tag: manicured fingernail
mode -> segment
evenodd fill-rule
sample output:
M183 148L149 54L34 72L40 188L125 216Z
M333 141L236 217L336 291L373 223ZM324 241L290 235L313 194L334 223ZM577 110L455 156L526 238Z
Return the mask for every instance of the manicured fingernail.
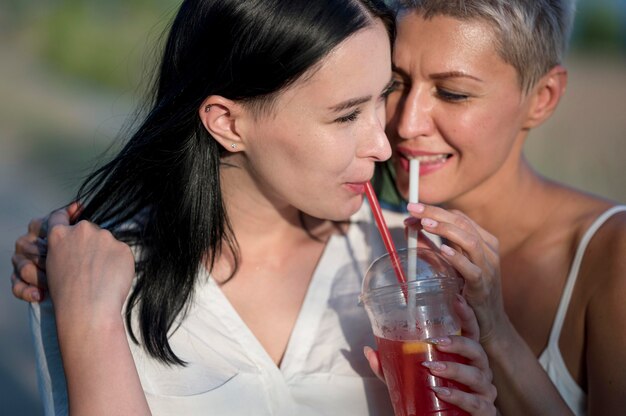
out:
M407 206L408 211L410 211L416 213L420 213L424 212L425 208L425 207L423 204L419 203L409 203Z
M428 218L424 218L423 220L422 218L422 225L429 228L433 228L437 226L438 224L438 222L432 219Z
M421 363L423 366L430 369L434 371L442 371L446 369L447 368L445 364L440 362L434 361L426 361Z
M450 396L451 394L450 390L448 388L435 386L430 386L430 387L437 395L444 396Z
M31 293L31 297L32 301L37 302L39 302L41 300L41 296L39 292L40 291L34 291Z
M451 339L448 337L440 337L438 338L430 338L426 340L426 342L437 345L450 345L451 343Z
M449 256L454 256L455 252L452 248L447 245L443 244L440 247L441 251L445 254Z

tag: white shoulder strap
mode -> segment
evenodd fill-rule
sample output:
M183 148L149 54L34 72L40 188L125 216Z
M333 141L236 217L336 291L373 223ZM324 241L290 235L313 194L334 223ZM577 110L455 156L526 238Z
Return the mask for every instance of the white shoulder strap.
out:
M561 297L557 312L550 335L549 343L558 342L565 317L583 258L587 247L590 241L597 231L610 217L619 212L626 211L626 206L622 205L618 205L611 208L606 211L595 220L585 233L579 244L573 261L567 278L565 287Z

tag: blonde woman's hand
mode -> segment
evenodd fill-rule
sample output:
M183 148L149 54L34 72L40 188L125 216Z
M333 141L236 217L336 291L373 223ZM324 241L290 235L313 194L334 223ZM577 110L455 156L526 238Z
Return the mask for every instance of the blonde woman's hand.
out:
M28 302L39 302L43 299L47 291L47 286L45 268L45 263L47 251L47 238L48 220L49 216L32 219L28 225L28 229L27 233L19 237L15 243L15 250L12 257L13 272L11 276L12 290L14 296L18 299ZM65 207L69 218L74 218L80 212L80 207L78 203L73 203Z
M442 253L462 276L465 280L464 295L475 312L480 328L480 341L485 346L502 334L506 334L510 327L510 323L504 309L501 287L499 245L498 239L481 227L465 214L456 210L447 210L438 207L421 204L409 204L408 209L411 216L420 220L421 225L425 231L440 236L445 243L440 247Z
M69 216L67 210L57 210L49 217L48 245L47 256L45 265L49 290L58 320L69 318L74 320L119 318L124 303L130 289L135 272L133 255L128 245L115 239L111 233L90 222L82 221L74 225L69 225Z
M435 392L438 398L444 401L455 405L474 416L492 416L498 414L494 403L497 395L496 389L492 382L493 376L486 353L479 342L479 329L477 320L472 309L460 295L454 305L457 314L461 320L462 334L431 340L437 350L447 353L457 354L467 359L467 364L455 362L430 362L423 364L434 376L450 380L464 385L468 391L464 391L453 388L445 388ZM385 380L378 351L366 346L364 352L372 370L381 380Z

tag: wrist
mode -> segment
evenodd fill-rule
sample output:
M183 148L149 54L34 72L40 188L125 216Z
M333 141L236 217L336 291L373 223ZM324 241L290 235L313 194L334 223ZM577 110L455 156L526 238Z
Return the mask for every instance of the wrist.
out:
M485 351L491 360L497 360L500 358L509 359L511 348L513 348L518 341L519 336L506 315L505 314L489 333L482 336L480 341Z
M83 340L89 337L101 338L109 334L121 331L125 331L124 322L121 312L111 311L102 311L92 308L82 310L79 308L65 307L59 308L55 307L55 313L56 323L59 340L64 339L70 340L73 339Z

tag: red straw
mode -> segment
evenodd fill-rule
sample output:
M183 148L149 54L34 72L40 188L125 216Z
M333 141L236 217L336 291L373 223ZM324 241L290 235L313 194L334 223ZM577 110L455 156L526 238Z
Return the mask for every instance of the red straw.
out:
M399 283L406 283L406 279L403 271L400 262L396 249L385 221L377 198L370 182L367 182L365 192L380 234L383 240L383 242L391 258L395 273Z

